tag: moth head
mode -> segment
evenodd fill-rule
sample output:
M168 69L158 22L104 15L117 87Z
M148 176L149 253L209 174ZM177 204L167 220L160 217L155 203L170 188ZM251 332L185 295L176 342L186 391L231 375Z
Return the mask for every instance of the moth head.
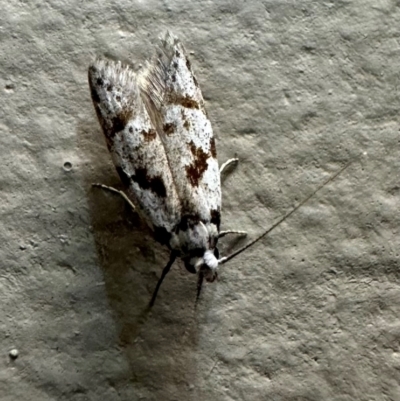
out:
M190 273L197 274L205 279L209 282L213 282L218 276L217 272L218 268L218 249L216 248L213 250L205 250L202 256L195 256L188 258L185 262L185 267Z

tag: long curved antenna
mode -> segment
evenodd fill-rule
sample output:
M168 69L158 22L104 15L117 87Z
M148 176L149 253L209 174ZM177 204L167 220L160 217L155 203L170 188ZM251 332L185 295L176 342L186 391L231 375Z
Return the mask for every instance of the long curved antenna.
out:
M238 250L229 255L218 260L218 264L223 264L235 257L249 248L259 241L268 234L272 231L279 225L288 218L308 201L318 192L329 183L339 176L342 172L348 168L354 161L360 159L358 158L354 159L348 163L337 172L330 177L319 186L307 197L295 207L281 218L263 233L252 241Z
M175 260L177 256L175 252L171 252L170 257L170 258L167 264L164 268L161 276L154 291L150 302L149 305L150 308L154 305L159 289L165 277L168 273Z

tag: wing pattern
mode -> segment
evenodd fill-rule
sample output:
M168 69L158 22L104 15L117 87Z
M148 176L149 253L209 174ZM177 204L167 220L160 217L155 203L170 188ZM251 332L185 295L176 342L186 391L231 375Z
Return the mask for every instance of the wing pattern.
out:
M139 76L139 81L146 107L151 119L156 127L164 146L177 192L182 204L182 214L192 216L206 223L214 222L219 228L221 201L220 178L214 137L211 124L206 114L203 98L197 81L192 71L190 62L182 45L178 39L167 33L158 52L157 57L148 66L147 70Z
M170 236L181 219L181 206L171 172L168 167L168 162L163 144L152 123L142 101L135 74L129 67L125 67L119 62L96 60L89 68L89 82L92 98L96 112L106 138L107 145L114 163L122 181L126 186L128 195L155 233L156 239L163 243L169 243Z

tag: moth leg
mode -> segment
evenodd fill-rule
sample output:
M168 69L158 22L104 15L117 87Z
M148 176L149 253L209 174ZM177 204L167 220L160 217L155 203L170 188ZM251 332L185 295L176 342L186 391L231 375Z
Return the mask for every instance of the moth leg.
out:
M175 260L177 255L173 252L171 252L170 258L167 264L164 268L161 276L154 291L151 299L149 305L150 308L154 305L159 289L165 277L168 273Z
M228 159L226 162L221 165L220 169L220 173L221 175L223 171L230 165L234 163L236 163L240 160L237 158L230 158L232 159Z
M101 188L106 190L117 194L123 197L124 200L129 204L133 211L135 211L135 207L134 205L124 192L116 189L112 187L97 183L93 183L92 186Z
M196 308L200 297L202 286L204 278L204 276L202 272L200 271L198 276L197 287L197 293L196 297L195 306Z
M221 231L218 236L218 238L221 238L227 235L228 234L235 234L241 236L247 236L247 232L243 231L233 230L224 230L226 231Z

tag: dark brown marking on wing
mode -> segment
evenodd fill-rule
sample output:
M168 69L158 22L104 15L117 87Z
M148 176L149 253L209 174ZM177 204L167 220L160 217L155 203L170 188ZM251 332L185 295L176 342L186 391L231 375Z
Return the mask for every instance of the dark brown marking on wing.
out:
M191 63L189 59L187 57L186 60L186 66L189 71L191 71Z
M141 133L143 136L145 141L148 142L149 142L155 139L156 137L156 131L153 129L147 130L149 131L142 130Z
M169 242L171 238L171 233L169 233L165 227L154 226L154 237L156 241L163 245L165 245L169 246Z
M100 102L100 98L98 93L96 89L91 85L90 87L91 93L91 97L94 104L96 104Z
M125 129L125 128L132 116L133 111L130 107L125 106L120 113L113 117L111 121L111 126L108 126L107 129L104 129L104 132L107 138L111 138L117 133ZM100 120L104 122L102 124L105 128L106 119L105 121L101 115L100 110L96 106L96 102L99 103L100 101L99 94L95 91L91 91L96 93L92 93L92 98L96 108ZM106 90L111 90L113 86L109 83ZM121 101L121 98L118 94L115 99L119 102ZM103 81L100 77L97 79Z
M111 151L112 146L114 138L116 134L124 129L129 121L130 120L132 111L128 109L122 112L118 115L114 117L110 120L104 118L102 111L100 108L98 103L94 103L95 109L106 139L106 142L109 150Z
M220 212L217 210L214 209L210 211L211 219L211 223L216 225L219 232L220 222L221 224L221 219Z
M134 181L143 189L148 189L150 190L160 197L165 198L166 196L166 188L162 179L161 176L157 175L153 177L149 177L147 170L144 168L139 168L135 170L135 175L132 175L131 178Z
M196 147L192 140L189 144L190 150L193 155L193 161L190 165L186 166L186 174L192 186L198 187L200 181L204 173L207 169L208 165L207 160L210 156L209 154L204 152L202 148Z
M190 228L192 228L200 222L200 218L199 215L195 214L192 214L188 215L183 215L178 225L178 229L181 231L186 231Z
M217 157L216 146L214 137L211 137L210 140L210 151L213 158L216 158Z
M120 113L119 115L115 116L112 120L112 127L111 134L114 134L123 130L129 120L129 117L126 116L125 113Z
M174 123L167 123L163 125L163 130L166 135L170 135L174 133L176 127Z
M190 122L186 119L185 118L183 125L186 130L189 130L190 126Z
M172 100L171 98L171 103L180 105L186 108L193 109L200 109L200 106L198 102L190 98L188 95L184 96L176 95Z

